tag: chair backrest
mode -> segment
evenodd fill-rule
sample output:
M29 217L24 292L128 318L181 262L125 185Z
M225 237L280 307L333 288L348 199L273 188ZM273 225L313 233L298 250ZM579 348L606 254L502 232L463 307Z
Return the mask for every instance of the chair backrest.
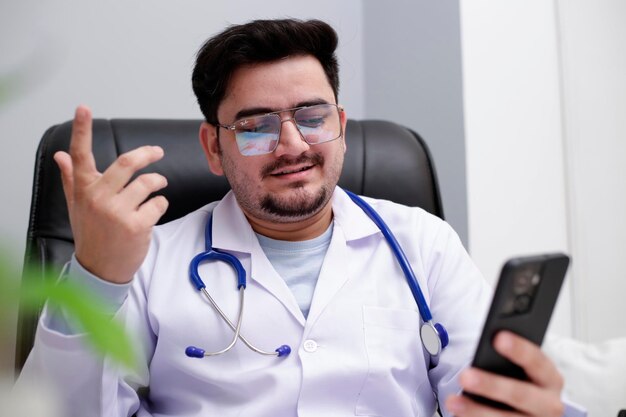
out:
M442 205L434 167L426 144L415 132L391 122L369 120L359 121L349 120L346 131L347 151L339 185L358 194L389 200L411 206L419 206L443 219ZM166 156L146 170L161 173L168 179L168 186L161 192L170 202L167 213L161 218L160 224L176 219L212 201L219 200L230 188L225 178L213 175L209 170L198 140L199 120L175 120L95 119L93 125L93 150L98 170L104 170L122 153L146 144L162 146ZM56 150L68 150L71 132L71 121L51 127L45 133L37 150L25 262L42 271L41 277L28 279L44 279L43 271L61 267L69 260L74 249L72 235L58 168L52 158ZM38 314L19 311L16 356L16 369L20 370L32 347L38 318Z

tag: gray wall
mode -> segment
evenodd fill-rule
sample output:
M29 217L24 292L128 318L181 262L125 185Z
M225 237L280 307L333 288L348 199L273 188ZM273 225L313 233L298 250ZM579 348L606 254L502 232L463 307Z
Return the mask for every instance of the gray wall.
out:
M468 241L467 204L462 81L462 74L459 5L458 1L401 0L392 2L363 2L364 28L365 113L368 118L379 118L391 120L409 126L421 135L429 145L435 161L442 193L443 203L446 218L457 231L466 246Z

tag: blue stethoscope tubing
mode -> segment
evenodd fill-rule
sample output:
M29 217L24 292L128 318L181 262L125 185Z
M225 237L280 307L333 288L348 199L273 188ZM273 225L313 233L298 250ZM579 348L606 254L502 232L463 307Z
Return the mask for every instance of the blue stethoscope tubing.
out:
M232 348L238 339L255 352L265 355L271 355L281 357L289 355L291 348L287 345L282 345L274 351L265 351L254 346L240 333L244 301L244 292L246 285L246 273L241 263L235 256L212 247L212 215L210 215L205 228L205 251L195 256L190 263L189 270L189 276L196 289L202 292L219 314L234 332L234 337L226 348L216 352L207 352L202 349L192 346L187 347L186 352L187 356L201 358L207 356L215 356L226 352ZM403 272L416 303L422 320L420 334L424 348L431 358L431 363L436 365L441 352L449 343L448 334L442 324L433 322L432 315L418 282L406 255L387 225L373 208L361 198L350 191L344 190L354 203L362 209L381 231L399 264ZM209 294L198 272L200 264L207 261L222 261L228 263L237 273L237 287L240 294L240 304L237 323L235 324L226 316Z
M422 292L416 276L405 253L388 226L376 211L370 205L357 195L347 190L344 190L354 203L361 208L368 217L375 223L382 233L391 249L401 268L415 300L422 320L422 325L420 329L420 333L423 345L425 349L431 357L431 362L436 364L440 353L449 344L449 339L447 331L442 324L433 322L431 311Z
M190 279L195 287L202 292L221 317L231 328L234 332L234 336L229 345L225 348L216 352L207 352L203 349L193 346L188 346L185 351L186 355L190 357L202 358L206 356L216 356L226 352L232 348L239 339L252 350L263 355L276 356L280 357L289 355L291 348L287 345L283 345L272 351L266 351L258 348L248 341L240 332L243 314L244 296L244 292L246 285L246 272L241 263L234 255L212 248L212 215L210 215L205 228L205 251L195 256L190 263L189 270ZM233 324L209 294L204 283L199 274L199 265L206 261L222 261L227 263L236 270L237 278L237 286L240 296L239 310L237 323Z

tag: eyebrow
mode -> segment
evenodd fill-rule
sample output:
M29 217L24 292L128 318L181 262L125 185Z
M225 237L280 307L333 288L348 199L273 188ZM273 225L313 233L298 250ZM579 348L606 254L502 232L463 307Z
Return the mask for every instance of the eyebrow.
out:
M253 107L249 108L245 108L237 112L234 120L236 121L246 117L266 114L269 113L273 113L285 109L275 109L267 107ZM321 104L329 104L328 101L320 98L309 100L298 103L291 108L305 107L310 106Z

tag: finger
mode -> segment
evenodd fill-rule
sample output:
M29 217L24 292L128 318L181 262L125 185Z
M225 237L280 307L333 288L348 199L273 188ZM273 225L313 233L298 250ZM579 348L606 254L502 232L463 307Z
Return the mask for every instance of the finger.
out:
M494 346L497 352L503 356L524 369L530 380L541 386L560 391L563 387L564 383L562 377L554 364L541 349L539 346L511 332L505 331L501 331L496 336L494 340Z
M80 184L87 184L94 180L98 175L92 149L92 118L90 109L88 107L81 105L76 110L72 126L71 140L69 150L73 163L74 181Z
M465 396L461 395L450 395L445 402L445 407L457 417L522 417L520 413L513 411L498 410L476 402Z
M529 415L554 416L561 416L564 410L560 397L560 392L549 390L527 381L523 381L491 373L474 368L470 368L462 372L459 381L465 391L506 404Z
M144 226L152 226L156 224L161 217L167 210L169 203L167 199L163 196L159 195L152 198L147 201L140 206L136 214L142 221Z
M142 146L120 155L116 160L103 174L101 179L102 183L107 184L110 189L113 193L118 193L125 187L136 172L159 160L164 156L164 152L162 148L158 146Z
M63 189L68 206L69 207L73 202L73 169L71 156L68 153L61 151L55 153L53 157L59 168L61 175Z
M163 175L156 173L149 173L140 175L124 188L118 197L124 202L123 204L134 210L138 210L140 205L148 198L150 194L159 190L167 186L167 180Z

